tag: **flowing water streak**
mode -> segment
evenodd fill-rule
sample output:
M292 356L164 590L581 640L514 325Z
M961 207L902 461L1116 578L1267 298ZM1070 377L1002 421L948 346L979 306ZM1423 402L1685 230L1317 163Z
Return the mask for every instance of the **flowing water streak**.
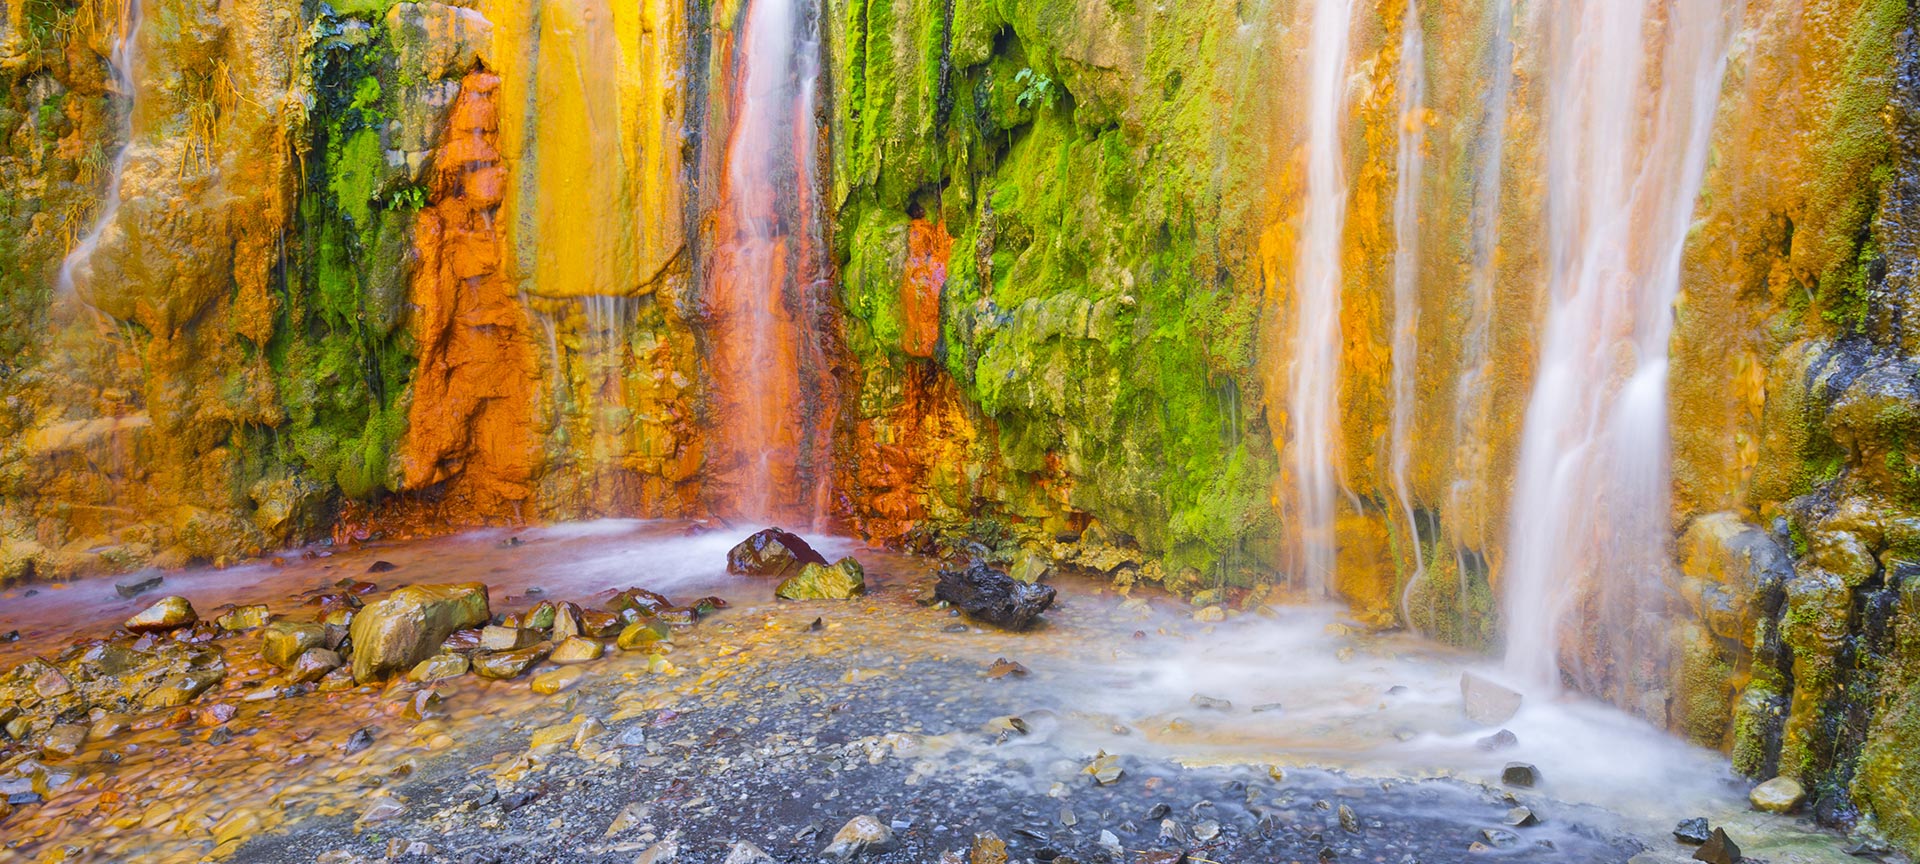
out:
M1506 580L1507 672L1523 685L1553 689L1561 678L1560 631L1575 608L1588 610L1583 635L1600 663L1569 662L1567 670L1585 690L1632 688L1616 676L1649 670L1661 646L1643 626L1662 594L1669 557L1667 386L1668 344L1682 248L1704 173L1711 128L1724 66L1729 13L1717 0L1586 0L1577 11L1553 22L1548 204L1551 298L1535 390L1526 416L1511 520ZM1650 31L1665 45L1656 65L1646 54Z
M106 230L117 217L123 201L121 186L126 167L133 149L134 116L140 94L135 72L138 55L138 36L142 20L141 0L122 0L121 32L109 57L110 66L116 83L126 102L122 144L113 161L106 185L106 198L92 225L63 259L57 277L58 296L70 296L75 289L75 268L89 264Z
M1416 2L1409 0L1404 17L1399 74L1400 92L1396 190L1394 208L1395 253L1393 267L1392 410L1390 424L1390 478L1404 518L1406 536L1411 542L1414 571L1402 596L1402 620L1412 620L1406 606L1414 588L1425 579L1424 551L1408 485L1413 415L1417 402L1414 389L1417 360L1418 309L1419 207L1424 163L1425 102L1424 43Z
M1317 596L1326 593L1335 581L1335 519L1339 425L1337 399L1341 333L1342 242L1347 206L1342 139L1352 8L1352 0L1315 0L1308 57L1309 96L1306 201L1294 301L1295 328L1289 392L1296 529L1299 545L1299 566L1306 587Z
M716 371L735 480L731 508L741 517L817 516L818 491L800 488L799 467L816 435L802 426L815 411L803 404L809 390L801 377L811 326L809 297L820 288L818 225L813 213L817 131L814 106L819 69L817 23L800 0L749 0L737 56L733 125L729 133L712 274L722 322Z

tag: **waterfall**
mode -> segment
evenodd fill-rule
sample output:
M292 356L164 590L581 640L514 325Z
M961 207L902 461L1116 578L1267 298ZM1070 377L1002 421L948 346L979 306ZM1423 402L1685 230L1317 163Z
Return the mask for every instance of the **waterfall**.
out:
M1404 15L1399 75L1400 96L1396 167L1396 189L1393 212L1396 249L1392 269L1393 322L1391 384L1393 402L1390 423L1390 474L1413 554L1414 571L1402 593L1402 619L1411 620L1406 608L1414 587L1425 578L1424 553L1407 477L1411 453L1412 423L1417 401L1415 393L1419 315L1419 205L1424 162L1425 101L1424 42L1416 2L1409 1Z
M815 99L819 68L818 22L801 0L748 0L736 50L732 121L722 174L708 296L716 316L715 375L731 498L725 505L742 517L814 517L819 507L817 465L814 488L805 488L801 464L821 438L817 417L824 412L804 377L811 355L812 297L825 279L815 208L816 139Z
M1294 513L1304 585L1316 596L1325 594L1335 582L1335 514L1338 473L1339 418L1337 400L1341 334L1342 243L1347 204L1342 138L1352 7L1352 0L1315 0L1307 65L1309 77L1306 200L1295 290L1293 363L1290 370L1289 413L1293 436L1291 456L1296 508Z
M58 297L68 297L74 293L76 269L89 266L106 230L116 219L123 201L121 186L126 167L133 149L134 116L140 94L135 70L138 57L138 35L142 20L141 0L123 0L120 34L108 59L115 82L126 101L123 129L124 139L112 163L106 186L106 197L93 223L63 259L57 277Z
M1644 669L1660 648L1654 634L1634 632L1661 594L1669 557L1667 388L1668 342L1683 246L1702 179L1725 59L1729 12L1716 0L1586 0L1565 14L1550 16L1550 111L1548 131L1548 307L1534 391L1526 413L1512 509L1505 580L1506 668L1519 684L1550 689L1561 681L1560 631L1576 608L1583 609L1588 648L1607 662L1566 664L1585 690L1605 687L1606 667ZM1649 42L1665 45L1663 57L1646 57Z

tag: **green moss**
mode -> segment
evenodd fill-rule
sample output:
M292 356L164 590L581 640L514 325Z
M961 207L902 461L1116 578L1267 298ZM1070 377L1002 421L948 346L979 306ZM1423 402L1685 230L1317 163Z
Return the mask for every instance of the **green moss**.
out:
M1897 34L1907 25L1908 5L1904 0L1868 0L1859 11L1849 38L1841 91L1835 98L1820 140L1820 166L1808 207L1822 229L1809 238L1812 264L1821 272L1814 297L1824 320L1839 333L1858 332L1866 320L1867 265L1878 256L1868 226L1892 177L1893 135L1885 114L1892 92Z

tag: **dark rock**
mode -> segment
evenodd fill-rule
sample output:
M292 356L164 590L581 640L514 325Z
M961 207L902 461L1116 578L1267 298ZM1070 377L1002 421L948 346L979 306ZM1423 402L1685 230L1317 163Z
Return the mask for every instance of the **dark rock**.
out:
M1723 829L1715 828L1709 840L1693 854L1693 859L1708 864L1739 864L1743 859L1740 848L1731 839Z
M342 746L343 753L350 755L363 751L372 745L375 739L375 727L361 727L350 734Z
M1509 748L1515 746L1519 743L1516 735L1508 730L1502 729L1493 734L1476 740L1476 746L1480 751L1491 752Z
M159 571L148 570L135 574L129 579L115 584L115 591L121 598L131 598L160 587L164 581L164 577Z
M1510 762L1503 768L1502 781L1505 785L1523 788L1533 788L1539 781L1539 776L1537 768L1531 764L1516 762Z
M1055 590L1047 585L1023 583L993 569L982 562L976 561L963 571L939 571L936 596L958 608L974 619L1010 630L1024 630L1032 626L1055 599Z
M397 569L397 565L387 561L379 560L374 562L368 567L366 572L372 574L390 572Z
M1703 817L1695 817L1680 822L1673 830L1672 834L1678 842L1696 846L1704 844L1712 837L1708 820Z
M651 616L674 605L669 599L656 593L639 588L629 588L616 594L606 602L605 607L616 613L637 612L645 616Z
M728 552L728 573L765 577L785 577L796 573L807 564L826 566L829 562L798 536L777 527L770 527L752 535Z

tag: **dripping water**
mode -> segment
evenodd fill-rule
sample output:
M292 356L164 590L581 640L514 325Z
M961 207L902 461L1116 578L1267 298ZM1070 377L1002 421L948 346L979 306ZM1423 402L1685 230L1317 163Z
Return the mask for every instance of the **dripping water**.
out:
M1511 518L1506 582L1507 672L1523 685L1553 690L1561 681L1560 631L1570 622L1581 626L1595 663L1572 656L1565 672L1592 693L1633 687L1609 671L1654 669L1663 659L1657 634L1641 631L1663 589L1669 557L1667 388L1668 342L1684 241L1705 170L1709 139L1725 61L1728 12L1718 0L1590 0L1553 21L1548 159L1549 307L1534 392L1526 414ZM1665 43L1663 57L1645 57L1650 20ZM1575 608L1586 610L1584 620L1568 621Z
M61 262L57 278L58 295L64 298L72 295L76 286L76 272L85 267L90 278L92 259L106 231L115 221L123 203L122 182L133 148L134 119L139 99L136 65L138 58L138 36L142 20L141 0L123 0L121 12L121 32L109 57L110 68L116 85L125 100L125 119L122 125L123 141L112 163L106 186L106 197L93 223Z
M1390 469L1392 482L1412 551L1414 571L1401 595L1402 619L1411 622L1408 605L1415 588L1425 579L1425 554L1408 484L1413 415L1416 404L1415 380L1419 311L1418 306L1419 202L1424 163L1425 100L1424 43L1416 3L1409 1L1404 17L1399 76L1400 92L1396 190L1393 214L1396 249L1393 264L1392 410L1390 424Z
M1315 0L1308 57L1309 97L1305 215L1295 288L1295 333L1290 377L1289 412L1293 435L1292 458L1300 571L1306 588L1315 595L1324 595L1335 582L1335 519L1339 425L1337 398L1340 356L1342 267L1340 258L1347 203L1343 166L1342 133L1353 0Z

